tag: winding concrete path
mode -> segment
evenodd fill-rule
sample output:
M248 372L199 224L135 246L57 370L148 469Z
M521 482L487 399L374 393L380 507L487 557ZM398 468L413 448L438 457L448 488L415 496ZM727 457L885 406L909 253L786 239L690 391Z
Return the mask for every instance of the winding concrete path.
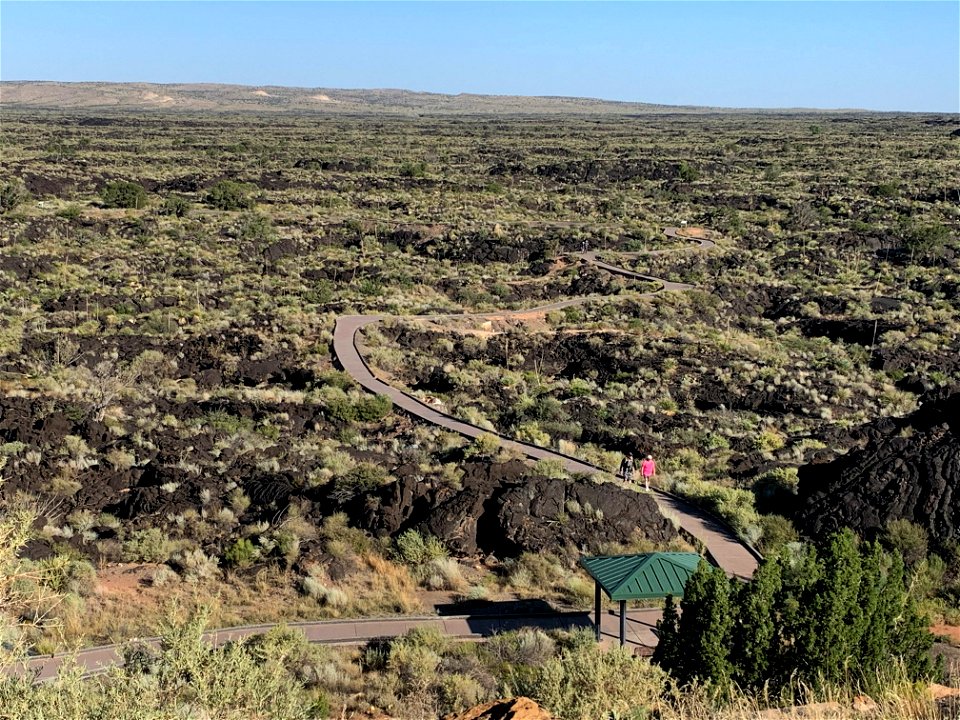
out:
M463 421L424 403L407 393L377 378L364 359L357 345L357 335L361 329L387 319L386 315L351 315L338 318L334 332L334 352L342 368L363 387L371 392L388 396L396 407L423 420L471 438L489 434L495 435L503 446L534 460L545 459L559 460L569 473L591 474L603 472L601 468L565 454L516 440ZM745 579L751 578L758 564L759 554L740 540L731 529L715 517L682 498L657 490L652 493L661 510L678 518L681 528L701 542L712 561L731 575ZM658 283L661 287L655 291L639 294L639 297L651 297L664 292L691 290L695 285L667 281L600 261L596 252L588 251L574 254L585 261L617 275ZM409 318L436 319L456 317L507 317L543 313L584 303L599 296L585 296L560 301L526 310L470 315L445 315L413 316ZM697 243L696 249L710 249L716 244L711 240L684 235L682 229L671 227L664 231L669 238ZM663 249L639 253L620 253L629 257L670 253L678 249Z
M481 639L503 631L532 627L546 629L592 627L592 618L586 611L532 615L482 614L441 617L433 616L289 623L288 627L301 630L310 642L338 645L359 645L377 639L396 637L415 627L433 626L452 638ZM390 397L395 406L421 419L472 438L489 432L439 411L375 377L357 348L356 335L363 328L387 318L383 315L339 317L334 331L334 352L345 371L367 390ZM717 518L679 497L655 490L652 495L662 510L678 518L682 528L702 543L709 557L730 575L745 579L751 577L758 564L759 554L739 540L730 528ZM96 675L121 662L121 645L108 645L65 654L33 657L21 665L6 669L8 673L30 676L41 682L53 678L64 665L74 662L84 669L84 676ZM658 608L628 611L627 642L642 653L656 645L656 637L653 631L661 613ZM569 472L589 474L602 472L601 468L561 453L514 440L493 432L505 446L533 459L557 459ZM660 289L639 296L653 296L662 292L690 290L694 285L666 281L609 264L598 259L596 251L575 254L585 261L618 275L660 283ZM251 625L211 631L203 637L212 644L217 645L268 631L276 625ZM567 299L529 310L476 315L471 317L502 317L554 310L581 304L596 296ZM609 610L602 616L601 629L603 638L612 642L619 634L619 619ZM676 228L666 228L667 237L698 242L700 248L713 247L713 241L685 236ZM623 255L636 256L674 252L670 249ZM423 317L427 319L463 316L447 315ZM155 645L159 642L153 637L145 642Z

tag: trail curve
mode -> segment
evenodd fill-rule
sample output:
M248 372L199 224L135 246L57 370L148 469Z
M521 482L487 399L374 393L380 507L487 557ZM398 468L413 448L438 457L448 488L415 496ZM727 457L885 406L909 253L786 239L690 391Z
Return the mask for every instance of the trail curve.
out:
M569 473L592 474L605 471L598 467L563 453L516 440L500 433L489 431L459 419L426 404L407 393L377 378L357 347L357 335L361 329L392 317L385 315L348 315L337 318L332 347L342 369L367 391L388 396L396 407L422 420L471 438L489 434L495 435L503 446L534 460L547 459L559 460ZM747 579L752 577L760 558L758 552L739 539L732 530L719 519L688 501L656 489L652 494L662 512L667 512L678 518L681 528L701 542L711 560L732 576ZM686 283L672 282L613 265L600 260L593 250L573 254L609 272L626 277L658 283L661 287L654 291L639 294L639 297L652 297L664 292L685 291L697 287ZM522 314L541 313L582 304L597 296L581 296L543 305L533 309L492 313L416 316L404 316L412 319L508 317ZM685 235L680 228L670 227L663 232L670 238L698 243L694 249L708 249L716 246L712 240ZM672 248L638 253L620 253L625 256L657 255L678 251Z

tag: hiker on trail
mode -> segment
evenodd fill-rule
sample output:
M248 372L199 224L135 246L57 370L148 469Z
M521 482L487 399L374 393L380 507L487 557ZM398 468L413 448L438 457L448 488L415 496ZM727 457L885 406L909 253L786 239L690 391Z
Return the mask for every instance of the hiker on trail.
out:
M645 489L649 492L649 480L655 475L656 469L656 464L652 456L648 454L641 464L641 474L644 481Z
M624 457L620 465L620 474L623 479L628 482L632 481L633 474L635 467L634 460L631 453L627 453Z

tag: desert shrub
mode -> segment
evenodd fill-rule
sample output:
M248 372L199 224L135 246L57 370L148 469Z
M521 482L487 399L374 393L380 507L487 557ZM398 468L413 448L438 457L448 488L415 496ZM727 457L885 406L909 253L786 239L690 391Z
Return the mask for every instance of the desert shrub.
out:
M121 550L121 557L126 562L141 562L162 563L168 560L173 550L173 545L164 532L158 528L147 529L134 531L129 538L122 543Z
M224 562L228 567L239 568L249 567L259 556L259 551L248 538L240 538L224 552Z
M909 567L913 567L927 556L928 548L928 533L924 528L906 519L894 519L887 522L883 538L885 545L901 554L905 563Z
M540 629L525 629L519 631L500 634L493 637L483 646L483 653L499 663L506 663L512 665L520 665L535 666L540 665L554 657L557 649L556 642Z
M644 659L634 657L628 649L618 648L606 651L593 643L563 651L560 655L533 667L516 669L509 675L507 682L513 693L531 697L553 713L561 720L594 720L605 717L644 717L659 704L659 699L666 688L668 678L664 672Z
M791 543L796 542L799 538L799 534L789 519L780 515L764 515L760 517L761 534L758 548L765 553L776 551Z
M696 480L683 480L674 483L671 489L677 494L690 499L721 517L742 537L754 540L760 535L760 518L754 506L754 496L752 492L745 490L725 487L711 482Z
M427 170L427 165L423 162L406 161L401 164L399 172L401 177L416 178L421 178L426 176Z
M109 208L120 208L139 209L145 207L147 198L145 189L138 183L127 181L112 181L100 190L101 199L104 205Z
M399 535L395 540L395 551L398 559L409 565L416 566L424 565L430 561L448 557L448 551L439 539L431 535L425 536L416 530L410 529Z
M789 502L792 497L796 495L798 484L798 470L794 467L779 467L766 472L755 481L753 489L758 502L765 502L774 507L783 502Z
M421 573L424 579L423 583L428 589L458 591L466 587L466 581L463 576L459 563L454 559L441 557L432 559L422 568Z
M378 394L376 395L364 397L357 402L355 412L356 418L362 422L376 422L382 420L392 412L393 406L391 399L385 395Z
M544 589L562 585L570 572L550 553L523 553L519 557L508 562L506 566L509 572L508 581L518 592L527 591L542 592Z
M126 650L125 668L112 670L100 679L83 679L80 668L67 668L49 683L34 683L32 678L6 678L0 682L0 717L22 720L46 720L50 718L77 720L96 717L129 718L211 717L234 718L270 717L300 720L325 717L330 708L324 693L309 691L291 672L289 667L299 656L299 647L273 632L258 640L245 639L214 648L202 639L207 618L201 614L182 625L169 626L162 631L159 650L135 646Z
M332 586L323 578L312 575L309 575L301 579L301 588L304 593L310 597L318 601L322 605L338 610L348 607L350 603L350 597L344 590Z
M486 692L482 685L473 677L458 673L442 675L435 691L437 698L437 706L440 713L446 714L466 711L486 699Z
M179 218L187 217L190 207L190 202L185 197L177 195L168 195L157 210L158 214L173 216Z
M213 208L226 211L231 211L254 208L254 202L248 195L248 187L244 184L228 180L222 180L211 187L206 197L206 202Z
M386 482L388 476L386 470L383 466L370 463L359 463L348 473L344 479L338 482L338 487L343 482L349 483L357 494L364 494L374 491Z
M489 433L483 433L478 435L466 450L465 455L469 457L488 457L493 455L501 448L500 440L496 435Z
M567 477L567 473L563 465L563 461L557 458L544 458L539 460L535 464L535 472L543 477L553 479L558 479Z
M239 220L235 233L238 238L245 241L263 243L270 242L276 239L276 233L271 220L267 216L254 212L250 212L242 215Z
M24 184L18 180L6 182L0 187L0 214L9 212L15 209L18 205L27 200L29 195Z
M691 182L700 178L700 172L692 165L686 161L682 161L678 168L678 176L685 182Z
M175 558L176 563L181 569L184 578L187 582L194 583L217 578L220 574L218 564L215 558L211 558L199 548L182 551Z
M402 694L407 695L422 693L428 689L432 683L441 660L440 655L429 647L418 643L401 640L392 644L389 653L387 664L388 669L397 675L400 685Z

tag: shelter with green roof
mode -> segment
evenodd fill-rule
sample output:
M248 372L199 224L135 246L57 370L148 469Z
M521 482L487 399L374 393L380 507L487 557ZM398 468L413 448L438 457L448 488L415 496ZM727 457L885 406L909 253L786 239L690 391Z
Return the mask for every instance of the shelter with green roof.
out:
M620 644L624 646L626 638L626 602L630 600L664 598L669 594L677 598L682 597L687 580L696 570L702 559L698 553L668 552L625 555L582 557L579 562L595 581L596 639L600 639L602 591L612 600L619 602L620 631Z

